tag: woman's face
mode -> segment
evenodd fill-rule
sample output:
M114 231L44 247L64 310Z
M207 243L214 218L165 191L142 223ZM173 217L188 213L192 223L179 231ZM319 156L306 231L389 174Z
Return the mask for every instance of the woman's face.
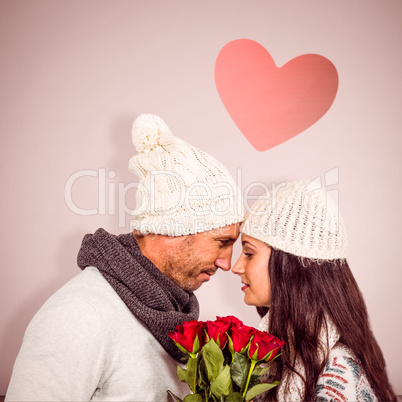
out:
M271 252L271 248L265 243L252 237L246 235L242 235L242 253L232 269L232 272L240 276L243 287L241 289L245 295L244 300L246 304L256 306L264 306L269 307L271 299L271 292L268 268L268 264Z

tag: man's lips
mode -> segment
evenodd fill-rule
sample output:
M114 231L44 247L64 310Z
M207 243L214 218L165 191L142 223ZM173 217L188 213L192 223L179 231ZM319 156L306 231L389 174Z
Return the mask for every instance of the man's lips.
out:
M213 276L216 272L216 270L210 270L208 271L204 271L200 272L200 274L203 278L204 280L208 281L212 275Z

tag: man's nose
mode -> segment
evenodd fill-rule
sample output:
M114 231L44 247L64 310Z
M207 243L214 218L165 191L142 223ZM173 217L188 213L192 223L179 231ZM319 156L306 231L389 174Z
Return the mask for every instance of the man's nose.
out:
M220 268L225 271L229 271L231 268L231 258L218 258L215 262L215 266L219 268Z
M233 248L230 248L230 250L228 250L223 254L219 256L218 257L215 261L215 266L225 271L229 271L231 268L231 261Z

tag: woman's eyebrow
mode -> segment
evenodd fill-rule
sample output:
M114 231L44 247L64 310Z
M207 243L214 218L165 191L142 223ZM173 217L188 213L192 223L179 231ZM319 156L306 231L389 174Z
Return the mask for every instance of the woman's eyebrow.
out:
M251 246L251 247L256 249L256 246L255 246L251 243L245 240L242 241L242 246L249 245L247 246Z

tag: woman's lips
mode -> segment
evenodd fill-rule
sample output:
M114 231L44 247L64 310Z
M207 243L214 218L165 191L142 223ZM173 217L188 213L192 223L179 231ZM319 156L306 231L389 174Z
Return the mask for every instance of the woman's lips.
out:
M247 284L242 284L245 286L242 286L241 290L243 291L248 288L251 287Z

